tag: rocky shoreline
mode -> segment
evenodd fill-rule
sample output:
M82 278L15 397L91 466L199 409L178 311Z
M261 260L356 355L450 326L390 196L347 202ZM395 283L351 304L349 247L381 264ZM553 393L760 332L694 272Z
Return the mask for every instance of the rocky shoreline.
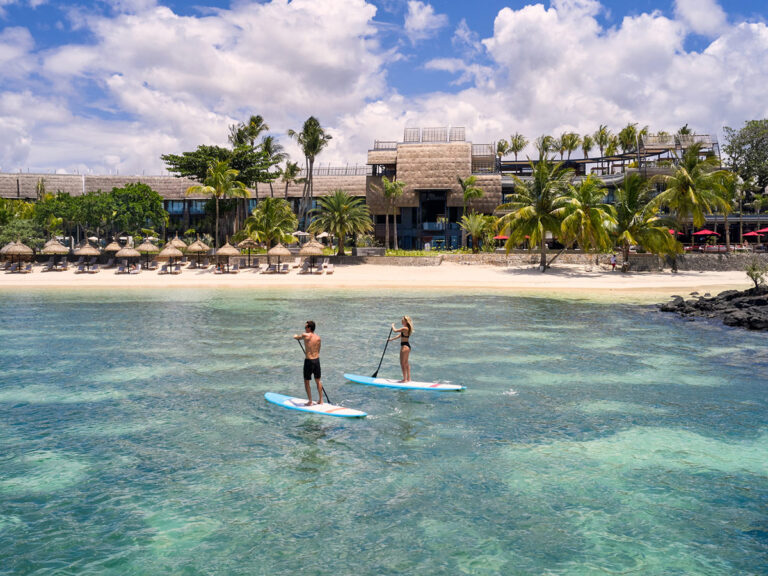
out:
M700 296L696 293L691 293L696 298L685 299L680 296L673 296L672 301L660 305L660 311L677 313L683 317L699 317L711 319L720 318L725 325L755 330L764 331L768 330L768 287L761 286L744 291L730 290L721 293L714 297L707 294Z

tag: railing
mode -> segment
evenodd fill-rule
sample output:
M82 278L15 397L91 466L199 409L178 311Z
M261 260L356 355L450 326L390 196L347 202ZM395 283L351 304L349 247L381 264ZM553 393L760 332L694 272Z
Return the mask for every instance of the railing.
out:
M374 150L396 150L398 142L394 141L385 141L375 140L374 145Z
M419 128L404 128L404 136L403 143L418 143L421 141L420 130Z
M428 231L441 231L445 229L445 223L441 222L423 222L422 226L423 230Z
M451 127L449 130L449 138L448 138L450 142L465 141L465 127Z
M331 167L332 166L322 167L313 167L313 176L367 176L372 175L372 166L364 165L355 165L353 166ZM302 169L299 177L304 179L307 175L307 169Z
M465 127L429 127L424 129L416 128L405 128L403 142L406 143L427 143L450 142L461 142L465 141Z
M448 129L445 127L433 127L429 128L423 128L421 138L422 142L428 143L439 142L446 142L448 138Z
M489 144L472 144L472 156L482 156L484 157L489 156L494 157L495 153L493 145Z

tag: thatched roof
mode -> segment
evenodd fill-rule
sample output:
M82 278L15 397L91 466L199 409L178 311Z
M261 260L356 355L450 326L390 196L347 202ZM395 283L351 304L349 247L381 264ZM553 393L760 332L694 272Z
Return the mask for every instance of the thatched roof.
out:
M9 248L10 248L17 243L15 241L11 241L0 249L0 254L5 254Z
M158 247L148 240L146 240L135 249L141 253L156 253L160 251L159 247Z
M136 249L132 248L126 246L120 249L115 255L115 257L120 258L133 258L140 257L140 253Z
M198 236L197 240L188 246L186 251L193 253L199 253L208 252L210 249L210 247L201 241Z
M116 252L120 251L122 247L121 246L118 242L114 241L113 241L105 247L104 251L107 252Z
M47 255L63 255L69 253L69 248L63 245L53 238L52 240L47 243L42 250L41 253Z
M247 238L236 245L240 250L244 249L256 249L261 245L257 241L251 238Z
M73 252L77 256L100 256L100 251L96 248L92 246L87 241Z
M183 251L187 249L187 246L185 242L178 237L178 233L176 233L175 237L169 242L175 247Z
M7 256L32 256L34 253L32 249L19 241L17 241L11 245L6 247L4 254Z
M318 256L323 254L323 245L318 242L314 239L312 239L303 246L298 253L302 256Z
M284 246L280 243L279 243L266 252L270 256L283 257L291 255L291 252Z
M216 251L216 256L227 257L235 256L239 256L240 254L239 250L232 246L227 240L227 243Z
M183 257L183 252L173 245L172 241L168 241L157 257L159 259L164 259L179 258Z

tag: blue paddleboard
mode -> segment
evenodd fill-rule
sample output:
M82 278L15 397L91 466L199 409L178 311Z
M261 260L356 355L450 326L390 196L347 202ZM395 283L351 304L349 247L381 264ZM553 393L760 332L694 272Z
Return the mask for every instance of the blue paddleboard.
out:
M435 382L417 382L413 381L405 383L393 379L377 378L366 376L350 374L344 374L344 378L350 381L362 384L388 388L411 390L448 391L457 391L466 390L465 386L455 384Z
M337 417L358 418L367 416L367 413L357 410L327 403L307 406L308 400L288 396L271 392L266 392L265 399L269 402L275 404L284 408L317 414Z

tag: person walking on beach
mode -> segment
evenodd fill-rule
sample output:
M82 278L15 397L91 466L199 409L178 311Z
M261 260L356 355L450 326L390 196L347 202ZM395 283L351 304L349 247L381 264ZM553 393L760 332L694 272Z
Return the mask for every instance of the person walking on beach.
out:
M411 381L409 358L411 347L409 339L413 332L413 322L409 316L403 316L402 321L402 328L395 328L394 322L392 325L392 330L398 333L387 341L401 339L400 362L403 378L400 382L406 383Z
M615 252L614 254L613 252L610 258L610 263L612 267L612 272L615 271L617 263L617 260Z
M314 321L310 320L305 323L305 332L301 334L295 334L293 338L300 341L303 340L305 344L305 357L303 370L303 374L306 393L308 397L308 406L315 404L312 400L311 383L312 376L314 376L318 391L319 397L317 404L323 404L323 391L321 379L321 369L319 357L321 345L321 338L315 333L316 325Z

